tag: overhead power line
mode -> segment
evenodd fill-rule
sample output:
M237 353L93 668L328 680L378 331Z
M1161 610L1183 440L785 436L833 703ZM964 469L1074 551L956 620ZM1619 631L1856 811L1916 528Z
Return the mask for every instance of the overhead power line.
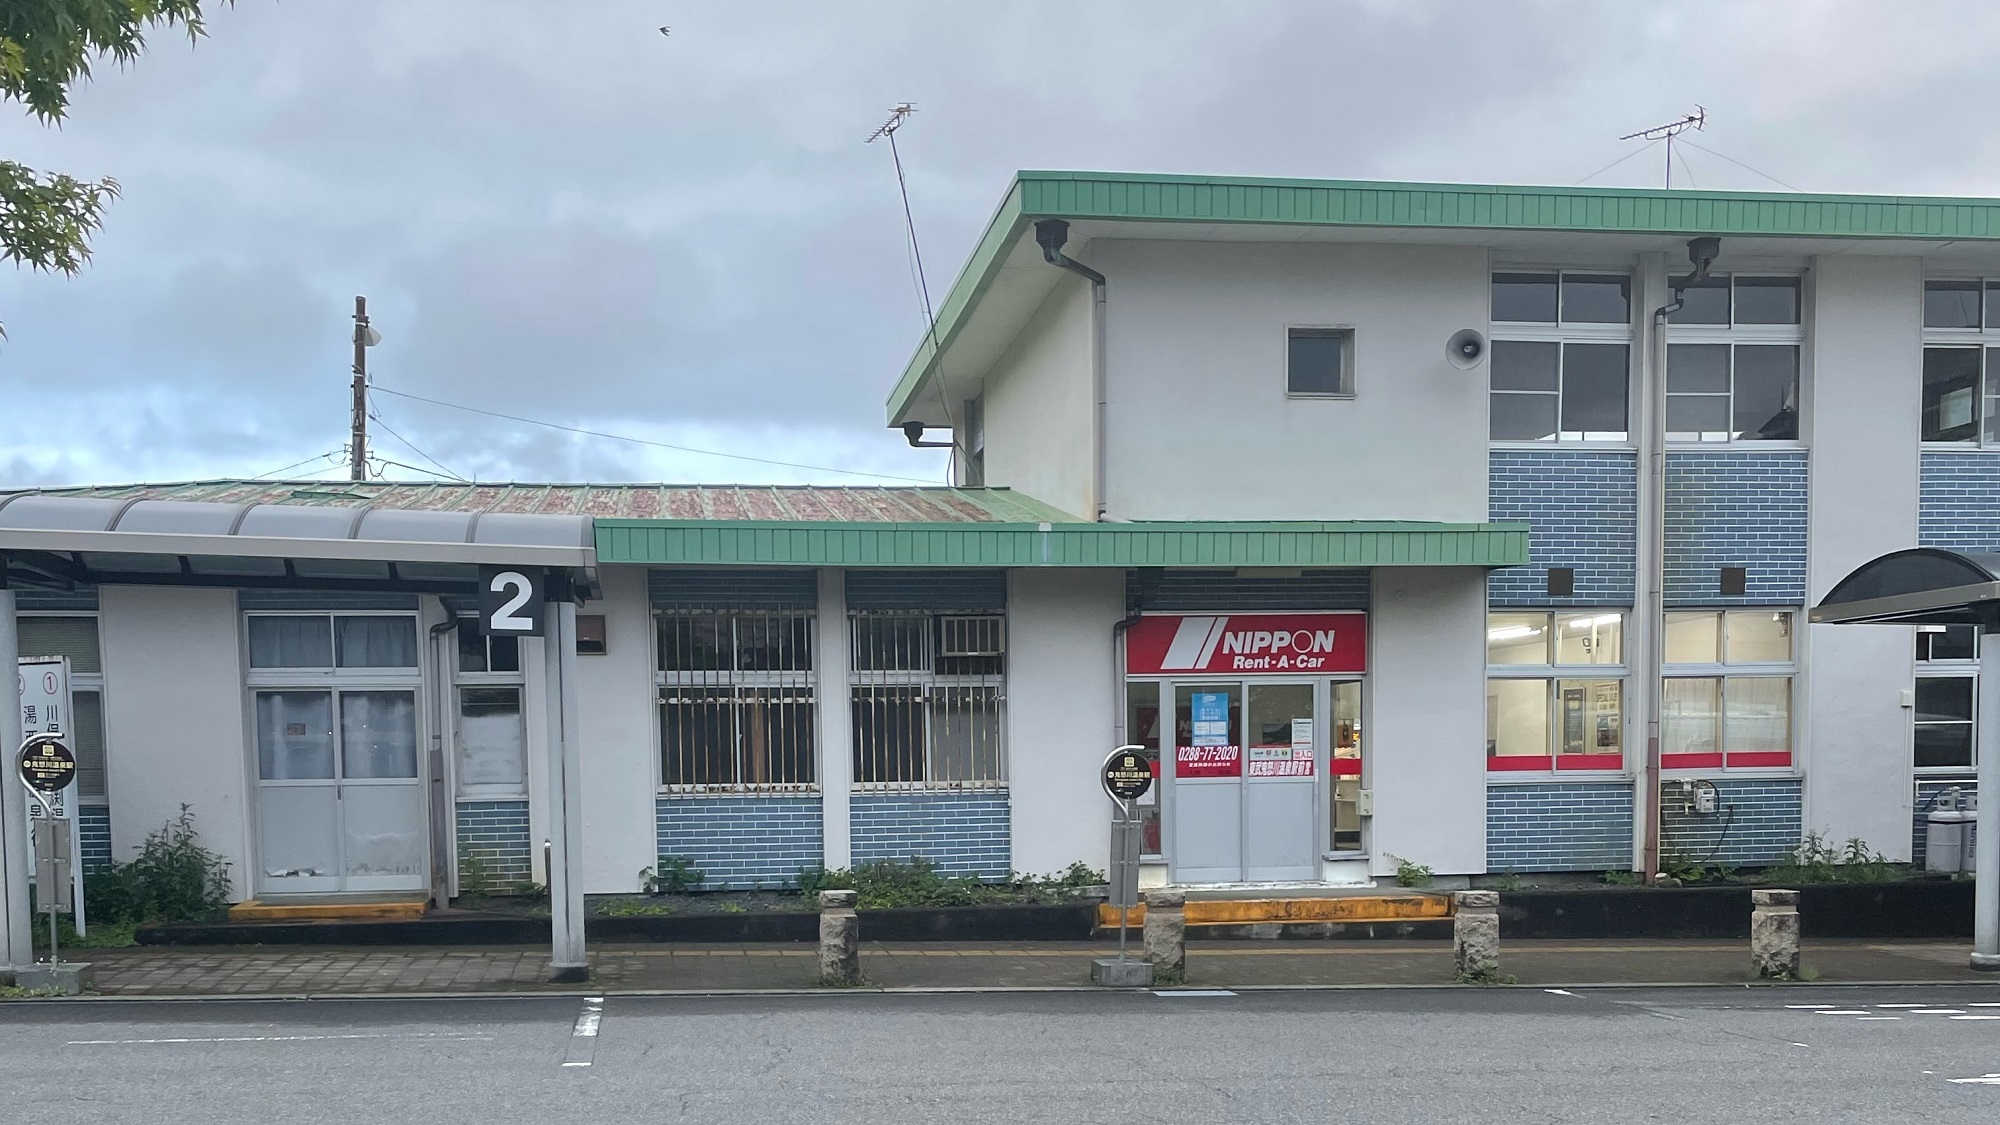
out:
M346 456L347 450L343 448L325 452L306 459L258 474L248 479L258 480L274 476L321 461L330 461L342 459Z
M472 480L452 470L404 437L384 420L378 409L370 412L370 417L379 424L382 429L444 474L463 483L473 483Z
M918 478L786 461L700 448L598 431L485 409L395 390L379 384L372 385L372 390L411 400L525 424L602 439L619 441L680 452L738 460L781 467L930 485L937 482Z

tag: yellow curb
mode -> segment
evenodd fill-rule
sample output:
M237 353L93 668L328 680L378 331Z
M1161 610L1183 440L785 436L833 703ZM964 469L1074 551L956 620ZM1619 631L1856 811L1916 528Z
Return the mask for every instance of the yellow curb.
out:
M1453 912L1451 897L1439 894L1411 894L1403 895L1362 895L1327 897L1188 901L1183 909L1188 926L1203 926L1309 922L1332 923L1358 923L1450 918ZM1100 903L1097 924L1114 928L1119 924L1120 910ZM1141 905L1130 908L1130 923L1142 923L1146 907Z

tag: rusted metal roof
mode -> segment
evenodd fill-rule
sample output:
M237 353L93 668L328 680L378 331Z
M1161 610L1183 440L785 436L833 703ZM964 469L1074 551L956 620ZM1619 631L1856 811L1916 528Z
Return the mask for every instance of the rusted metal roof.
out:
M20 493L119 500L166 500L387 508L435 511L564 514L623 519L839 523L1067 523L1079 518L1019 493L999 488L631 484L457 484L390 482L208 480L204 481L51 488L0 492L0 498Z

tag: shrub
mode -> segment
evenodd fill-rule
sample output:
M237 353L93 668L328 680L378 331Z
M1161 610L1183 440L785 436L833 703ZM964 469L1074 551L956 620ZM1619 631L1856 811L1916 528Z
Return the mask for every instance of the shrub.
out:
M1773 883L1866 883L1887 881L1898 877L1898 867L1889 863L1885 856L1872 852L1860 838L1850 838L1841 848L1829 844L1819 832L1807 834L1795 848L1787 861L1766 871L1766 881Z
M885 860L859 864L850 869L804 868L799 875L800 894L811 904L823 890L856 890L858 907L865 909L973 905L992 903L1047 903L1079 899L1085 889L1104 884L1106 876L1078 861L1056 875L1038 876L1011 873L1003 880L988 882L978 875L948 876L941 874L933 861L915 856L905 861Z
M690 858L682 856L661 856L657 867L646 867L639 872L640 892L649 895L677 894L695 890L705 881L705 873L693 867Z
M134 859L85 876L86 912L93 925L115 926L125 923L210 921L225 914L230 902L229 862L203 846L189 806L182 805L179 817L148 836Z

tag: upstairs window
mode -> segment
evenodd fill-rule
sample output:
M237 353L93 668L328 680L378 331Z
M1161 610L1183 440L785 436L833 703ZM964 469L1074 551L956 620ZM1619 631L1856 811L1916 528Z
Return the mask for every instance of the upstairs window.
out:
M1629 401L1631 354L1631 282L1625 275L1550 272L1494 273L1492 281L1493 342L1489 359L1491 440L1513 442L1627 441L1629 437Z
M1803 341L1799 276L1713 275L1697 282L1690 276L1672 278L1669 286L1682 307L1670 315L1666 379L1666 438L1674 442L1722 443L1747 441L1798 440L1800 433L1801 352Z
M1926 442L2000 446L2000 280L1942 279L1925 282L1920 438Z

